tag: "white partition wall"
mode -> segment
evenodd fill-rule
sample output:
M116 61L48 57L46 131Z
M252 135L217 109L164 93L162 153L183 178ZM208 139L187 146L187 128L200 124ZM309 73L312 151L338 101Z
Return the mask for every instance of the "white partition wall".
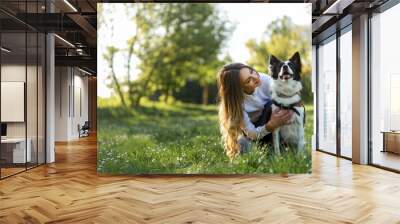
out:
M26 42L28 51L32 53L28 56L27 64L26 77L27 81L26 88L27 93L26 98L26 105L27 123L26 121L27 129L27 144L30 149L31 157L31 161L27 165L28 169L29 168L36 166L39 155L38 154L38 90L38 83L39 69L38 71L39 62L38 51L39 53L38 45L39 37L38 32L28 31L26 35Z
M45 110L46 106L45 99L46 86L45 82L46 76L46 70L44 66L46 63L46 54L45 49L46 43L45 34L33 27L27 26L22 23L15 23L12 29L0 27L0 43L1 47L0 66L0 96L0 119L2 126L2 137L0 147L0 179L4 178L37 166L46 162L46 144L45 140L46 134L46 114ZM18 6L22 11L30 13L37 13L44 12L45 8L41 7L45 1L38 0L33 2L22 1L18 2ZM14 21L16 19L10 14L6 14L1 11L0 16L4 20Z
M5 108L1 110L1 122L24 122L25 118L24 117L24 113L25 91L25 82L21 81L1 81L1 108Z
M55 74L56 72L55 83L56 86L55 91L55 124L56 128L55 139L57 141L67 141L79 138L78 125L81 126L88 120L88 77L78 69L74 67L63 67L56 67Z
M6 53L10 56L10 54L6 52L1 52L1 74L0 78L2 90L1 91L2 94L1 98L6 102L1 102L0 111L1 109L1 114L6 116L3 121L1 117L2 125L6 125L6 134L4 134L0 147L1 153L1 177L3 178L14 174L26 170L26 162L31 162L31 152L26 151L32 149L27 147L26 111L25 99L26 83L26 73L27 67L25 63L25 52L19 52L15 52L15 57L13 58L5 59ZM14 113L7 107L13 102L9 102L9 98L11 94L17 94L23 101L22 107L14 108L22 111L15 112L19 114L22 112L22 121L20 116L16 117L9 116L10 113ZM2 34L2 44L8 43L17 36L22 35L17 33L9 33L7 34ZM19 42L18 45L23 47L24 46L23 42Z

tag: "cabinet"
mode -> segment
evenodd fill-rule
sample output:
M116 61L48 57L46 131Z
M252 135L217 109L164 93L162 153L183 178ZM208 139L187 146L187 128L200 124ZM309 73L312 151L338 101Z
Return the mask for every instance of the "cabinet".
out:
M382 132L383 134L383 152L390 152L400 154L400 132L388 131L390 132Z
M1 151L2 149L1 155L3 162L4 160L6 164L20 164L22 163L31 162L32 155L31 152L31 147L32 143L30 138L27 138L27 139L25 143L25 138L8 138L6 139L2 139L1 142ZM25 151L25 146L26 142L27 144L26 150Z

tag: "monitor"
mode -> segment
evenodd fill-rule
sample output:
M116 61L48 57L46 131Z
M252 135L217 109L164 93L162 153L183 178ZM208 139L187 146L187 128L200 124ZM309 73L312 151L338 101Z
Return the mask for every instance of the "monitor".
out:
M7 124L5 123L1 123L1 136L7 136Z

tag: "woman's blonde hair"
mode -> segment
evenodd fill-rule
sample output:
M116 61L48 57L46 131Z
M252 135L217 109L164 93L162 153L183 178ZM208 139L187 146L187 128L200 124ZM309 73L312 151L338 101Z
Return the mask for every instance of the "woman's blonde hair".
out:
M238 141L238 137L242 134L243 122L243 108L244 94L242 88L240 84L240 70L246 67L251 69L250 67L241 63L233 63L224 66L219 72L217 77L218 89L219 113L220 130L222 137L222 139L226 153L230 158L234 158L240 152L240 147Z

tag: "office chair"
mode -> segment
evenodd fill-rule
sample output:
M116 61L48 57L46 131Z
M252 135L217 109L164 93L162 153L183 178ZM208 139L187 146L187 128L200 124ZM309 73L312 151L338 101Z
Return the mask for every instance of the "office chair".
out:
M78 125L79 132L79 138L82 137L86 137L90 134L88 132L90 128L89 121L85 121L84 125L81 127L79 127L81 125Z

